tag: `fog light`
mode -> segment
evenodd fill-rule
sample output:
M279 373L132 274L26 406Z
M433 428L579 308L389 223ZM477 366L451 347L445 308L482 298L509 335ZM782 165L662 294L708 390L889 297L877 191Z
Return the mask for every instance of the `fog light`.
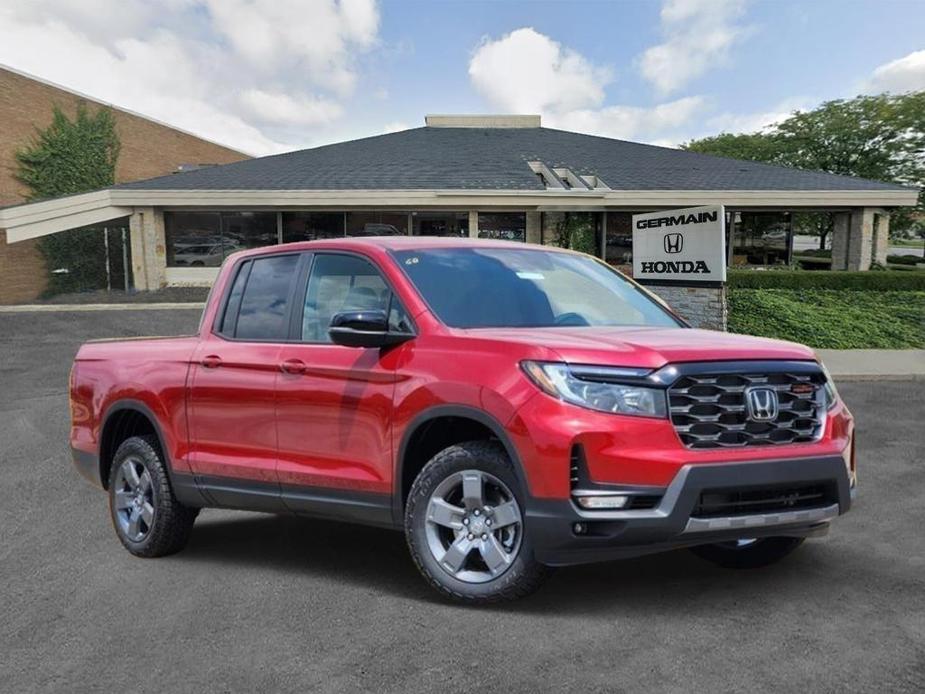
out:
M624 508L628 502L629 497L625 495L614 495L592 496L580 496L576 497L576 501L582 508L590 510L608 510Z

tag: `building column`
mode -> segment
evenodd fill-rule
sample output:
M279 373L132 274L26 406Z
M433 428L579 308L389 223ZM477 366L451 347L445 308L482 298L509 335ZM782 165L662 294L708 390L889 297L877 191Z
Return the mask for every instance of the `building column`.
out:
M161 210L153 208L136 208L130 219L130 231L134 285L136 290L157 290L166 286L166 246L163 214Z
M831 247L832 257L831 270L846 270L848 257L849 226L850 214L846 212L833 213L833 225Z
M887 263L887 258L889 251L889 240L890 214L886 212L876 213L874 228L873 251L873 262L877 264L885 266Z
M849 236L847 258L847 269L855 271L865 271L870 269L872 258L875 211L873 208L862 208L852 212L849 227Z
M538 211L526 211L526 221L525 242L533 244L541 244L542 240L541 233L541 213Z
M468 222L469 238L478 238L479 229L478 226L478 211L468 211Z

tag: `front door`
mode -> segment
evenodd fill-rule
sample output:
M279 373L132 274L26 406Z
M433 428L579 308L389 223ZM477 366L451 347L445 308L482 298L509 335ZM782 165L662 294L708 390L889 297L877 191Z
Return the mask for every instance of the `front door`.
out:
M370 261L357 255L334 253L316 253L302 301L296 340L281 347L280 359L283 369L277 378L276 406L279 453L278 471L285 501L293 509L324 513L326 505L335 500L342 508L355 504L358 514L387 512L392 487L391 420L394 384L403 347L389 349L344 347L332 343L327 333L333 315L341 311L380 309L388 312L395 329L411 330L404 313L379 271Z
M217 505L270 510L282 510L276 469L277 451L275 420L275 390L282 346L289 334L290 308L301 258L297 253L245 259L238 268L227 299L225 309L213 334L201 342L194 359L189 393L190 465L201 488Z

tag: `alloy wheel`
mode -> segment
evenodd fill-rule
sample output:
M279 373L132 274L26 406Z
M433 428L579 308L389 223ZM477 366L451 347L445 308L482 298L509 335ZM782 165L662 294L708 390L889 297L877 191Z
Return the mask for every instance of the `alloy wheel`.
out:
M443 570L458 580L468 583L484 583L497 578L508 570L516 558L523 538L523 519L517 500L506 484L492 474L477 470L464 470L450 475L435 488L428 501L425 525L427 544L432 555Z
M141 542L147 535L153 526L155 514L154 491L151 475L140 457L132 456L123 461L116 474L113 501L116 520L122 533L132 542Z

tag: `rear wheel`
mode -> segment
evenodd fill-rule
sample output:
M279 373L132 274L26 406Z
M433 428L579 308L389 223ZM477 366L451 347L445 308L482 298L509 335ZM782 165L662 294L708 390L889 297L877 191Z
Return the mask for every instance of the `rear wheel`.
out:
M787 556L794 551L804 542L804 538L794 537L770 537L745 539L694 547L690 550L699 557L725 568L742 569L760 568L775 563Z
M412 486L405 512L406 536L412 556L422 574L441 594L454 600L471 603L496 602L520 598L536 590L548 574L549 569L535 561L525 522L521 491L507 455L498 443L484 441L473 441L452 446L437 454L423 469Z
M112 522L117 535L128 551L137 556L146 557L165 556L179 551L187 544L198 510L183 506L174 497L165 465L156 438L152 436L139 436L127 439L119 446L113 459L109 482L110 509Z

